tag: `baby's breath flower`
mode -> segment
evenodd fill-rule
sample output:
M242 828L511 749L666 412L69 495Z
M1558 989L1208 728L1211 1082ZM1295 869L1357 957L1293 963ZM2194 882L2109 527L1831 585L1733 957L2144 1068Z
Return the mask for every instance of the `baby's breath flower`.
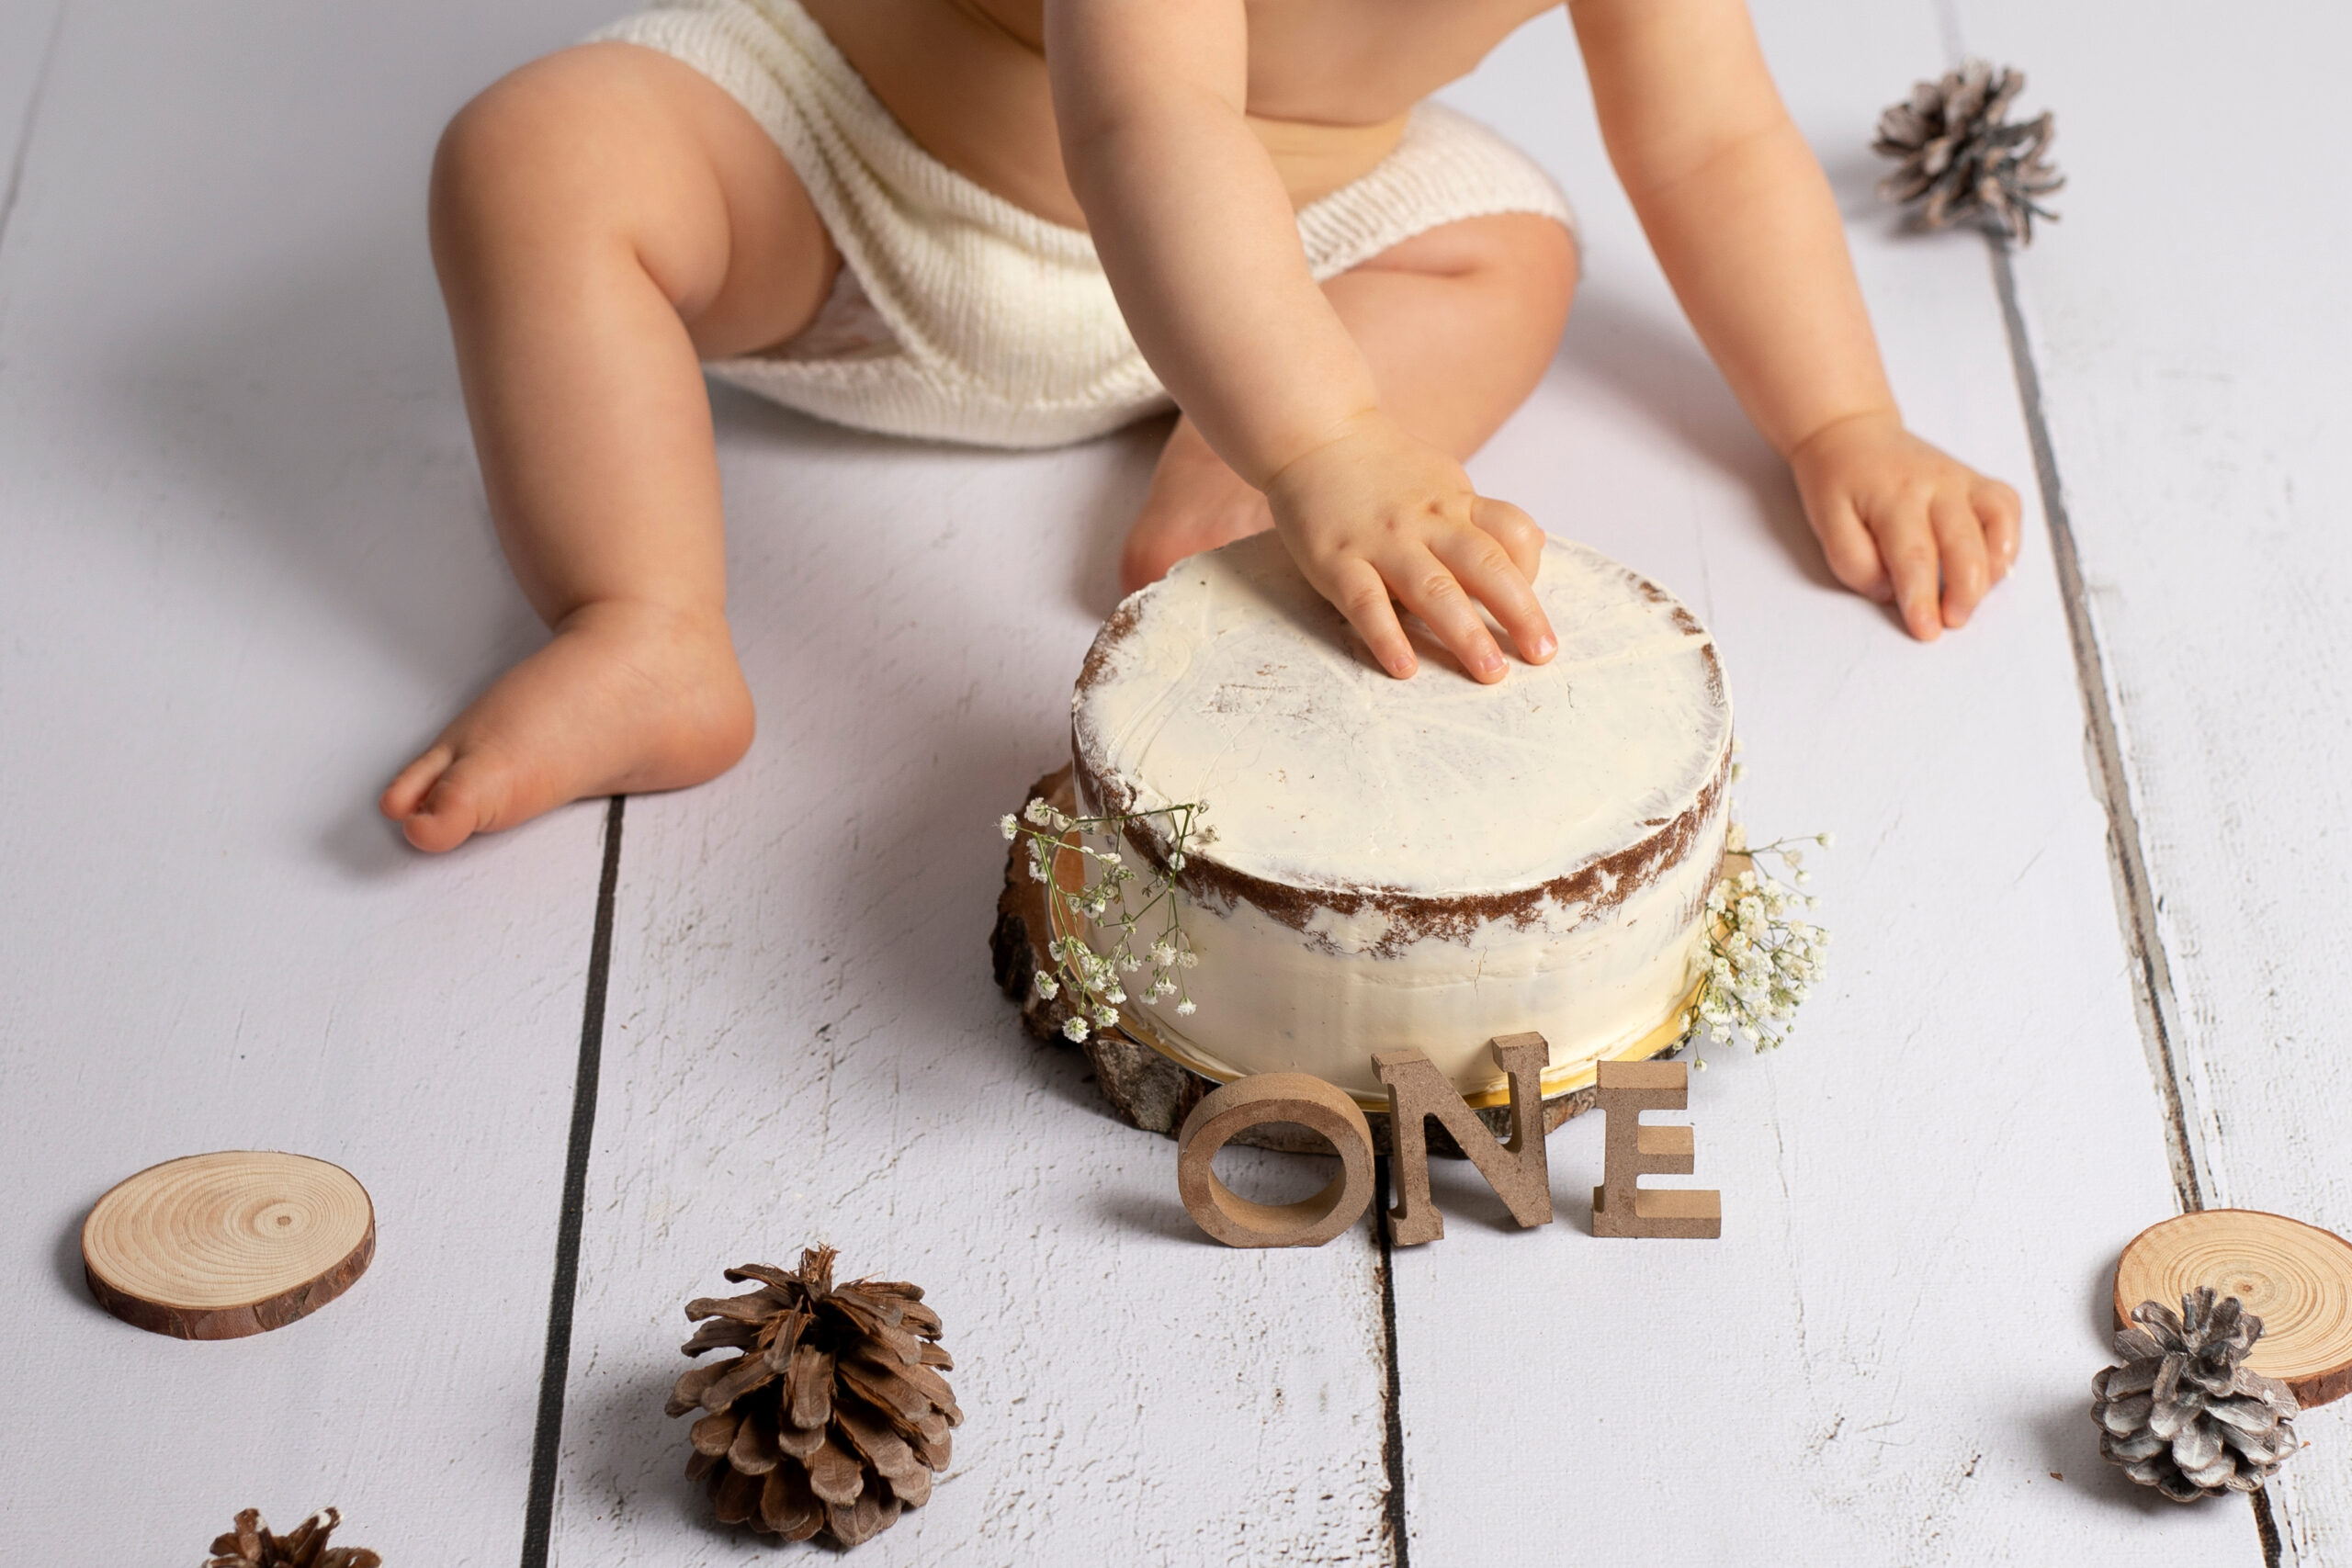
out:
M1041 797L1027 801L1020 814L1000 817L998 829L1010 841L1026 837L1029 875L1045 884L1060 933L1046 944L1055 973L1041 972L1034 978L1035 995L1046 1001L1068 992L1073 1013L1062 1029L1070 1040L1083 1042L1096 1031L1114 1029L1132 992L1120 976L1150 973L1149 982L1134 987L1146 1001L1178 996L1180 1013L1193 1010L1173 973L1196 962L1184 940L1173 876L1187 862L1187 849L1215 836L1197 825L1204 802L1074 818ZM1160 818L1170 840L1166 869L1137 873L1118 846L1134 823ZM1056 857L1065 849L1075 850L1087 868L1086 886L1069 888L1055 879ZM1158 922L1146 944L1146 919ZM1080 928L1100 933L1090 942Z
M1835 840L1834 832L1826 830L1815 836L1815 843L1825 849L1834 847Z
M1750 867L1719 883L1703 900L1708 928L1697 959L1699 984L1689 1019L1692 1038L1720 1043L1745 1037L1758 1051L1777 1047L1792 1033L1794 1011L1808 998L1826 959L1827 933L1794 913L1818 908L1818 897L1793 890L1810 882L1802 850L1789 840L1752 845L1742 824L1733 822L1726 830L1726 849L1750 856ZM1833 840L1825 832L1802 841L1826 848Z
M1188 998L1179 1003L1175 1010L1182 1016L1192 1016L1196 1010L1196 1004Z

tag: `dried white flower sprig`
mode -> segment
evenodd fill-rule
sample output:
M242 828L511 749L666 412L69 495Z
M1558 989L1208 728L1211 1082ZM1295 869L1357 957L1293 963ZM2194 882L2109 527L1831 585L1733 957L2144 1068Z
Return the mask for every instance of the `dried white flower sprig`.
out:
M1822 975L1829 934L1795 912L1818 908L1818 898L1796 890L1811 879L1804 865L1804 846L1830 847L1834 838L1828 833L1750 846L1743 826L1735 821L1727 831L1726 850L1750 857L1750 867L1718 884L1707 897L1703 969L1690 1014L1692 1036L1721 1043L1745 1038L1758 1052L1782 1044L1793 1029L1792 1015Z
M1188 850L1214 840L1214 829L1198 827L1205 800L1138 812L1073 818L1041 798L1033 798L1020 816L1006 814L998 823L1004 840L1026 839L1031 878L1046 885L1061 932L1047 945L1056 973L1037 972L1033 984L1040 998L1054 1000L1067 987L1071 1012L1062 1031L1073 1042L1083 1042L1094 1029L1114 1027L1129 995L1124 976L1149 973L1139 996L1149 1002L1175 996L1177 1014L1189 1016L1195 1010L1182 975L1198 963L1182 927L1174 878L1187 864ZM1159 818L1169 848L1162 865L1140 876L1119 848L1130 824ZM1061 886L1052 874L1056 857L1065 848L1085 856L1089 871L1084 886L1075 889ZM1107 952L1100 951L1078 933L1086 927L1114 937Z

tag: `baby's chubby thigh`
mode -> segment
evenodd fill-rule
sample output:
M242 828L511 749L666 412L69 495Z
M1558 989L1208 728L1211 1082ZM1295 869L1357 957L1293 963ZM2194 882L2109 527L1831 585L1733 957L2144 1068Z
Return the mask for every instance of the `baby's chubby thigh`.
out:
M1421 438L1466 458L1533 389L1556 351L1578 281L1578 250L1573 231L1555 219L1539 212L1503 212L1456 220L1416 233L1326 282L1324 291L1368 358L1385 407Z
M573 287L594 294L602 273L623 259L676 310L704 359L742 353L781 343L808 324L825 298L841 259L805 187L769 134L735 99L694 68L655 51L615 40L576 45L529 63L493 84L462 109L444 133L434 164L431 208L435 255L461 333L469 298Z

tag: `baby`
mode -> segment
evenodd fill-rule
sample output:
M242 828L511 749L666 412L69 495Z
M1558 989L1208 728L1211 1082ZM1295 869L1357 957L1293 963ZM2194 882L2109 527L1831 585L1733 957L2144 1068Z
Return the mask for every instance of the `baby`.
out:
M712 778L743 755L754 720L726 621L722 508L703 367L827 419L896 434L1013 446L1077 441L1172 405L1181 411L1123 552L1124 586L1141 586L1189 554L1270 526L1393 676L1415 672L1400 605L1482 682L1507 673L1487 615L1522 660L1544 661L1556 645L1531 588L1542 535L1525 513L1475 491L1461 465L1528 395L1552 358L1578 276L1569 209L1536 165L1474 121L1423 101L1544 6L1539 0L686 0L637 17L498 82L451 123L434 168L431 231L492 513L519 583L554 636L469 706L386 790L380 807L419 848L440 851L582 796L681 787ZM1962 626L2018 550L2018 497L1905 431L1883 371L1826 180L1776 96L1741 0L1569 0L1609 154L1695 329L1762 434L1787 458L1831 570L1850 589L1894 604L1919 639Z

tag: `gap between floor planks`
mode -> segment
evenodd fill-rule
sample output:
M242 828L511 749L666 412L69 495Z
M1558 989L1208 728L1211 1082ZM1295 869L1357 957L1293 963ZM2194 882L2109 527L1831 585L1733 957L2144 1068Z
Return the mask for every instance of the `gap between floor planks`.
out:
M2135 998L2151 1070L2165 1113L2164 1130L2177 1203L2183 1212L2200 1211L2206 1201L2189 1132L2173 1043L2177 1033L2177 1005L2156 915L2143 838L2131 794L2102 647L2091 611L2056 459L2043 409L2040 377L2019 299L2011 251L2007 240L1989 234L1986 239L2074 652L2098 793L2109 821L2108 845L2119 923L2132 963ZM2284 1551L2277 1508L2267 1488L2247 1494L2266 1568L2278 1568Z

